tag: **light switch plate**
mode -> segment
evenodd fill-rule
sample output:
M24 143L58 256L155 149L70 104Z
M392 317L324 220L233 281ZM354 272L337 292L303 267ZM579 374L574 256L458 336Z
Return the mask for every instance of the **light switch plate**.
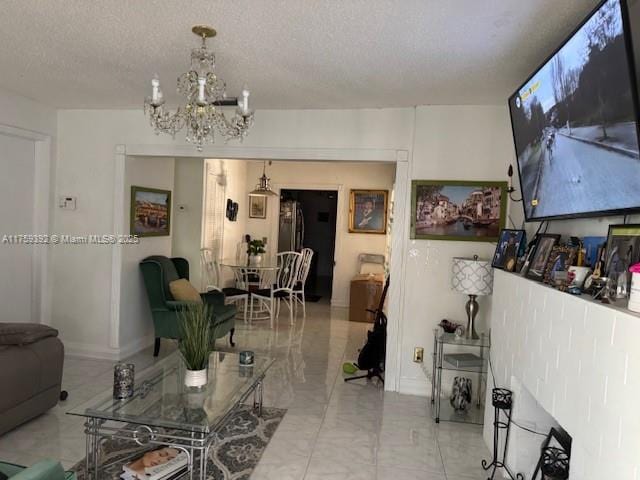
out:
M424 348L420 347L415 347L414 350L413 361L416 363L422 363L424 358Z

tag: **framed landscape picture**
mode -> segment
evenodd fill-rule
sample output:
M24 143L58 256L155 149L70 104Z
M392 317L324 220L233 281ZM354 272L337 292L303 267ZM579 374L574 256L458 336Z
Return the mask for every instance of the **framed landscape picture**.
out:
M249 194L249 218L266 219L267 213L267 197L264 195L253 195Z
M412 183L411 206L411 239L420 239L497 242L501 231L505 225L507 197L507 182L483 181L416 180L415 180Z
M350 190L350 197L349 226L349 233L386 234L388 203L388 190Z
M131 186L130 233L139 237L162 236L166 236L170 235L171 196L171 191L137 186Z

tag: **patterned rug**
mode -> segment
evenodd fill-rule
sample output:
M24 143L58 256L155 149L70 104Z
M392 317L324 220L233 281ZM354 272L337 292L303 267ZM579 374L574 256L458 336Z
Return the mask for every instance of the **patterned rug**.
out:
M228 421L219 433L220 441L215 442L210 449L207 469L208 475L208 480L247 480L256 466L269 442L285 414L287 409L268 408L263 406L262 416L258 416L249 405L239 409ZM133 442L115 439L102 442L101 463L109 466L102 469L100 479L119 480L122 472L122 464L150 449L143 449ZM71 469L76 472L78 480L84 480L84 459Z

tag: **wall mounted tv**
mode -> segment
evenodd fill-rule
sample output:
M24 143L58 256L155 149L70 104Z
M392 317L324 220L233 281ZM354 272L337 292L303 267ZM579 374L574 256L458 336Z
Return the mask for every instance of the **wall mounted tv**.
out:
M627 7L625 0L607 0L600 4L562 45L509 99L509 104L526 221L616 214L640 209L640 169L638 113L638 93L634 69Z

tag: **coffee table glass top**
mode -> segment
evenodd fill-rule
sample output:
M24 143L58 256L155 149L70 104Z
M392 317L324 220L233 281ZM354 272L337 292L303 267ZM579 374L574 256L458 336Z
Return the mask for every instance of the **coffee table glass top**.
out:
M213 431L219 423L223 421L227 415L250 395L273 362L272 358L255 355L253 366L240 366L238 353L213 352L209 358L208 383L200 388L188 387L184 386L185 367L179 352L175 352L144 370L135 373L135 388L133 397L125 400L117 400L113 398L113 392L111 388L67 413L73 415L145 425L152 427L160 427L207 433Z

